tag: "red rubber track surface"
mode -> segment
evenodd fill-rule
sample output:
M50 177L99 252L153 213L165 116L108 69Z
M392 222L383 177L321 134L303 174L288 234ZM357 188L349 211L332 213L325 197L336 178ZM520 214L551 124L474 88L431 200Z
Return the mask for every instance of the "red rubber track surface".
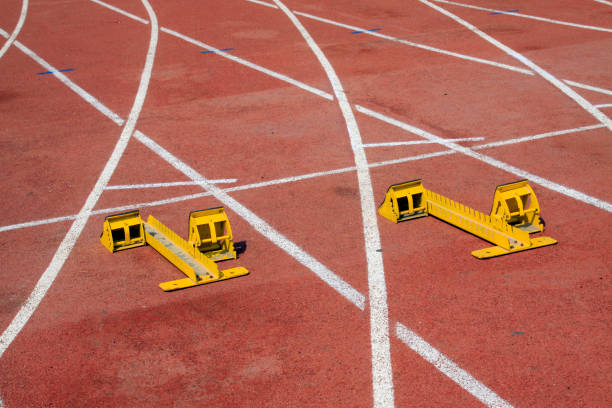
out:
M98 242L106 210L204 192L199 186L106 190L61 271L30 320L0 358L0 397L6 407L277 406L350 407L373 406L370 312L356 307L313 273L258 232L249 222L227 207L235 239L247 246L237 261L224 262L221 267L245 266L251 273L246 277L164 294L156 284L181 277L181 273L149 247L111 254ZM559 240L557 245L481 262L469 254L487 243L430 217L397 224L378 218L388 299L392 370L396 407L481 406L481 402L404 344L395 334L396 322L405 325L512 406L610 407L611 359L610 212L533 183L547 225L546 235ZM347 130L337 103L280 80L160 31L152 78L137 128L208 179L238 179L220 189L269 181L273 184L228 193L365 296L368 305L368 274L355 163ZM425 50L297 15L336 70L350 102L448 139L481 137L485 140L457 142L466 147L601 123L543 78ZM13 45L0 60L0 135L2 227L79 213L123 130L53 76ZM17 39L57 69L74 69L64 74L125 120L134 101L149 44L150 27L91 1L30 1L26 22ZM324 71L298 31L280 10L246 1L151 1L160 25L238 57L328 93L334 93ZM606 89L609 94L573 88L594 105L612 103L612 34L436 3L471 23L559 78ZM454 21L417 1L285 1L290 9L422 44L522 68L520 63ZM608 203L612 202L612 141L609 128L599 128L479 150L483 154ZM459 153L370 168L375 201L381 202L389 185L421 177L426 188L487 213L495 186L521 178ZM0 332L5 330L31 293L73 221L0 230ZM612 7L592 1L469 1L469 4L612 29ZM108 185L114 186L191 180L133 138ZM141 208L143 217L151 214L185 237L189 211L223 205L212 195ZM363 143L422 141L420 137L355 110ZM444 151L444 146L429 144L365 148L369 164ZM0 15L0 28L11 33L19 17L21 1L5 0ZM109 4L148 20L146 11L139 0L108 0ZM339 169L343 172L276 184L274 180Z

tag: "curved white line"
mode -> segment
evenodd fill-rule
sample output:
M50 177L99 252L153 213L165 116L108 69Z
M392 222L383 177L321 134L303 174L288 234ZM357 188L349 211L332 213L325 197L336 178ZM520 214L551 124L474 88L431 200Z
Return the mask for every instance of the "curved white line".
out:
M438 11L454 20L490 43L499 48L507 54L523 63L560 90L577 103L584 109L612 131L612 120L596 108L589 102L561 81L549 73L521 54L515 51L461 18L441 7L433 4L427 0L418 0L422 3Z
M345 120L350 139L356 165L361 204L366 256L368 268L368 276L372 357L373 390L375 407L390 407L394 405L394 395L389 336L389 323L386 287L383 260L380 250L381 246L380 237L377 222L377 216L369 168L359 129L350 104L347 98L342 85L333 67L320 48L294 14L279 0L274 0L275 4L283 11L296 27L315 55L326 72Z
M0 60L8 49L13 43L21 30L24 24L26 18L28 7L28 0L22 0L22 7L19 19L12 33L8 39L0 50Z
M44 297L56 278L84 228L92 211L114 171L134 131L136 123L145 100L154 60L158 37L158 29L157 20L154 12L147 0L141 0L150 17L151 23L151 35L144 68L142 72L139 87L131 110L120 137L111 155L88 198L55 253L49 265L38 281L35 287L10 324L0 337L0 358L27 323Z

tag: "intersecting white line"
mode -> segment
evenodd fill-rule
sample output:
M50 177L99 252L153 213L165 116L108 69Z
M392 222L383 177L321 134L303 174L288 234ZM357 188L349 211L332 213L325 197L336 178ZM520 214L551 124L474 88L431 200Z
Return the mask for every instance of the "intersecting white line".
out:
M20 32L24 24L27 15L28 7L28 0L22 0L22 7L18 21L13 31L5 43L0 50L0 60L6 52L13 43Z
M125 16L132 19L140 22L144 24L148 24L148 21L128 12L121 9L99 0L91 0L91 1L109 9Z
M589 102L561 81L548 72L537 65L526 57L510 48L465 20L445 9L432 3L427 0L418 0L422 3L445 15L487 41L530 68L551 84L556 87L579 105L586 111L593 116L612 131L612 120L596 108Z
M103 112L103 108L102 110L103 105L102 104L98 104L101 106L96 106L96 104L91 102L91 100L90 102L91 98L90 97L90 100L89 100L87 101L93 104L96 108L102 112ZM438 153L437 154L437 155L446 154L452 154L456 152L453 151L447 151ZM75 84L71 84L74 86L69 85L70 81L68 79L68 83L67 83L63 81L61 81L67 84L67 85L71 87L71 89L75 90L74 85ZM436 155L436 154L431 154L433 155L429 155L431 156ZM84 96L82 95L78 92L76 92L80 94L78 95ZM83 98L87 100L87 97L85 97ZM371 165L371 167L373 167L376 165ZM377 164L380 165L385 165L381 163L382 164ZM596 125L597 126L601 127L602 126ZM90 96L91 97L91 94ZM111 118L112 120L112 117ZM363 311L363 308L362 309Z
M161 31L181 39L192 44L210 51L216 51L215 54L231 60L240 64L261 72L278 79L291 84L319 96L329 100L333 100L333 96L330 94L284 75L252 63L248 61L225 52L221 51L202 42L189 37L170 29L164 28L162 26Z
M594 105L598 108L607 108L612 107L612 104L602 104L598 105Z
M564 80L564 82L572 86L604 94L611 95L612 95L612 91L607 89L603 89L603 88L576 82L568 80Z
M482 63L517 72L530 75L535 75L534 71L510 65L497 63L498 62L474 57L424 45L404 40L377 32L366 31L366 29L338 22L325 18L315 16L310 14L294 11L295 14L333 25L346 28L355 31L363 31L363 34L374 36L385 39L428 50L434 52L448 55L464 59ZM575 87L581 88L612 95L612 91L568 80L564 80L564 82ZM274 8L278 8L274 5L263 1L255 0L245 0L258 4Z
M505 15L518 17L537 20L556 24L569 26L578 28L591 30L608 32L612 32L612 28L608 28L595 26L585 25L562 21L540 17L529 15L524 14L516 12L510 13L504 12L504 10L499 10L487 8L461 3L445 0L431 0L439 3L443 3L457 6L491 12L502 13Z
M216 192L214 196L243 217L248 216L245 220L249 221L261 233L270 239L275 239L274 243L292 255L299 262L306 266L358 308L363 311L365 307L365 297L359 292L332 272L279 233L270 226L243 206L236 202L223 191L208 183L201 175L140 132L136 130L134 137L152 149L172 165L184 173L188 177L197 182L202 186L207 188L209 192ZM108 112L107 108L81 88L75 85L69 87L89 103L97 101L92 105L102 112ZM22 46L32 54L34 53ZM66 77L65 81L71 82ZM124 122L119 118L122 124Z
M120 137L112 153L89 196L55 253L49 265L38 281L35 287L9 325L0 337L0 358L27 323L37 308L56 278L75 245L89 218L92 211L118 164L134 131L139 115L145 99L152 70L157 43L158 33L158 27L155 14L147 0L141 0L149 15L152 23L150 40L144 67L141 76L139 87L131 110Z
M319 62L325 71L334 91L335 96L345 121L353 152L357 173L368 275L368 291L370 322L370 331L373 393L374 407L394 407L394 392L392 368L390 350L388 304L383 259L380 251L381 245L376 209L371 178L359 128L342 84L333 67L328 59L306 29L290 10L279 0L273 1L293 23L317 58Z
M568 187L559 184L516 167L486 155L478 153L471 149L448 141L445 139L421 129L404 123L400 121L372 111L368 111L372 115L377 115L381 120L430 140L434 141L453 150L486 163L492 166L533 182L549 189L573 198L590 204L605 211L612 212L612 204L609 203ZM366 110L366 108L358 107L357 110Z
M190 186L199 185L195 182L191 181L182 181L180 182L170 182L158 183L140 184L122 185L118 185L106 186L105 190L115 190L138 189L163 188L169 187L182 186ZM237 182L237 179L216 179L212 180L208 180L209 183L214 184L226 184L233 183Z
M360 146L369 148L374 147L385 147L404 146L426 144L435 144L436 142L425 140L413 140L411 141L388 142L374 143L363 144ZM450 142L480 141L484 140L484 137L475 137L471 138L467 138L445 139Z
M356 166L348 167L293 176L227 188L222 190L227 193L268 187L288 183L292 183L310 179L346 173L356 171ZM91 215L98 215L116 213L137 208L160 206L211 196L210 192L203 192L147 202L142 202L107 208L92 211ZM593 125L544 133L536 135L517 138L473 146L472 150L477 150L532 141L557 136L597 129L605 127L603 124ZM368 167L373 168L443 156L456 154L459 152L452 150L445 150L432 153L410 156L393 160L369 163ZM39 226L54 223L67 221L75 219L76 215L70 215L15 224L0 227L0 232ZM192 184L196 182L186 182Z

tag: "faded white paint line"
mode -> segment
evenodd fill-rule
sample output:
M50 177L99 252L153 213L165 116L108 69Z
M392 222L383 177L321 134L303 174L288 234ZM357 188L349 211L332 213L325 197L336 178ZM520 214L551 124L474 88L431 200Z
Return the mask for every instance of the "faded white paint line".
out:
M306 29L292 12L279 0L274 0L275 4L285 13L300 33L314 54L325 71L334 91L335 96L345 121L351 144L357 169L357 175L360 198L368 275L370 319L370 334L372 354L373 398L375 407L390 407L394 405L394 392L390 348L387 294L380 238L377 221L376 208L369 169L358 125L340 80L328 59Z
M593 116L612 131L612 120L596 108L589 102L561 81L549 73L524 56L508 47L468 22L464 20L452 13L426 0L418 0L422 3L447 16L468 29L522 63L530 68L535 72L573 100L586 111Z
M438 143L433 141L423 140L416 140L414 141L388 142L361 144L361 146L365 148L376 147L386 147L401 146L412 145L429 144ZM480 141L484 140L484 137L475 137L473 138L466 138L450 139L446 139L447 141L452 142Z
M319 96L329 100L333 100L333 96L330 94L284 75L276 72L255 64L243 59L217 49L206 44L172 30L162 27L161 31L181 39L192 44L210 51L215 51L215 55L218 55L273 77L298 87Z
M578 28L591 30L608 32L612 32L612 28L606 28L602 27L578 24L574 23L534 16L520 13L516 12L508 13L503 10L492 9L445 0L431 0L439 3L443 3L467 8L475 9L483 11L501 13L505 15L536 20L541 21Z
M488 407L502 408L503 407L513 407L511 405L486 386L460 367L455 363L428 343L414 332L399 322L396 325L396 336L407 346L428 362L436 367L441 372Z
M93 209L117 166L120 159L124 152L131 137L145 99L151 74L157 44L158 32L157 20L154 13L147 0L141 0L150 16L151 22L151 35L144 68L142 72L138 91L127 121L119 139L112 153L88 198L55 253L49 265L38 281L34 289L4 332L0 338L0 358L12 342L27 323L48 291L71 252L86 224Z
M28 0L22 0L22 7L18 21L13 31L5 43L0 50L0 60L6 52L14 42L16 38L20 32L24 24L27 15L28 7Z
M604 94L611 95L612 95L612 90L605 89L598 87L577 82L568 80L564 80L564 82L571 86L588 90Z
M180 182L173 182L155 183L143 184L121 185L117 185L107 186L105 190L115 190L138 189L161 188L180 186L190 186L199 185L198 183L191 181L184 181ZM214 180L208 180L209 183L216 184L226 184L233 183L237 182L237 179L218 179Z
M140 22L144 24L148 24L149 22L148 21L128 12L106 3L99 0L91 0L91 1L109 9L116 12L121 14L136 21Z

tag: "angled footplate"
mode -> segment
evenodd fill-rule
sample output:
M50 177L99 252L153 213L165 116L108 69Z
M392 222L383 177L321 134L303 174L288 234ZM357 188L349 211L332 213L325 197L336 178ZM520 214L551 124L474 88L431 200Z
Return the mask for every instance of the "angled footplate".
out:
M104 222L103 231L100 237L101 243L112 253L123 250L146 245L143 227L143 223L138 210L129 212L107 216Z
M484 259L532 249L557 243L557 241L549 237L530 238L530 234L543 231L544 225L539 215L540 209L535 194L526 180L499 186L496 190L491 214L487 215L424 188L420 179L414 181L393 185L389 188L384 200L379 209L379 214L395 223L428 215L433 216L492 243L497 246L471 252L476 258Z
M189 216L189 242L193 246L207 257L215 262L232 259L236 259L237 255L234 246L232 232L228 218L223 207L217 207L215 208L206 209L191 212Z

